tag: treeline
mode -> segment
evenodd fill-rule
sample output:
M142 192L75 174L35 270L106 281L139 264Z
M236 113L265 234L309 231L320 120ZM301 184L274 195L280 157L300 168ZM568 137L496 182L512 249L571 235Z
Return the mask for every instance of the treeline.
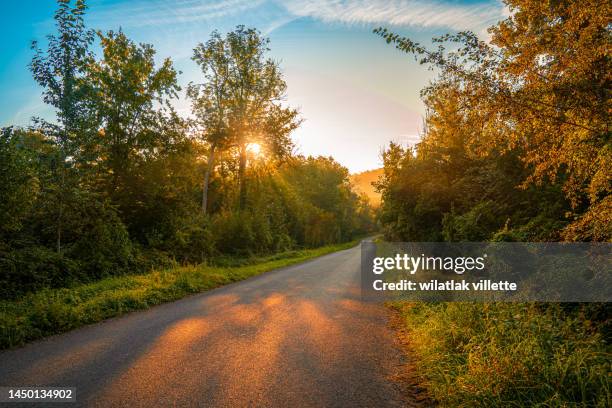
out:
M489 29L491 43L479 40L473 33L463 32L434 39L434 50L383 29L375 30L380 36L438 72L438 76L421 94L428 110L422 140L414 149L392 144L384 151L384 173L376 185L382 194L381 221L389 240L410 241L610 241L612 237L612 142L610 136L610 96L612 69L610 58L612 3L603 0L585 1L505 0L512 15ZM424 387L441 406L525 406L610 406L610 308L608 303L570 304L548 303L423 303L416 304L400 303L396 305L405 320L415 364Z
M178 74L169 58L156 65L153 45L135 43L122 32L95 32L84 25L85 1L59 0L55 18L57 33L48 36L45 48L33 43L35 55L29 67L35 80L44 90L44 101L54 108L58 119L52 123L37 117L29 128L7 127L0 134L0 297L9 298L45 287L55 287L180 263L214 262L217 256L248 256L346 241L373 228L369 203L351 191L347 170L331 158L295 156L290 134L300 123L298 112L283 103L286 86L277 63L266 56L269 42L256 30L240 27L225 36L215 32L209 41L194 48L194 60L202 69L202 83L189 85L187 92L193 106L191 118L182 118L174 111L172 102L183 93L177 82ZM102 53L96 56L90 48L98 41Z
M609 241L612 237L612 144L610 136L610 95L612 70L609 51L611 40L610 26L611 6L607 1L577 2L507 1L514 15L489 29L491 43L479 40L473 33L463 32L434 39L438 47L433 50L383 29L375 31L400 50L415 55L418 61L437 70L439 77L421 92L428 111L422 141L414 149L391 144L384 154L384 175L377 186L383 195L382 218L388 238L406 241L559 241Z

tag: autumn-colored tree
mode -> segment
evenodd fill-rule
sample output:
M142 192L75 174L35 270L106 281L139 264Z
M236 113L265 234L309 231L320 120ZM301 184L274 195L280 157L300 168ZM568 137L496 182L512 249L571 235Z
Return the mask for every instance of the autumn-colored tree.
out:
M453 134L465 133L465 129L452 130L458 118L470 122L466 141L467 150L480 155L497 154L502 151L517 153L527 171L517 184L524 188L534 185L544 186L550 183L560 185L571 205L571 218L581 223L580 234L573 234L573 239L609 239L601 231L605 222L598 214L609 212L612 183L612 147L609 136L610 86L610 60L608 51L611 40L609 25L612 9L610 3L605 1L573 2L558 1L510 0L508 4L512 15L489 29L492 39L490 44L480 40L471 32L463 32L434 39L440 46L434 50L381 28L374 31L403 51L415 54L421 63L438 67L440 74L439 80L424 90L425 98L441 96L453 89L458 103L453 109L446 100L436 108L436 121L447 121L448 135L437 141L429 140L423 143L440 145L448 142ZM444 43L451 43L454 51L447 51ZM440 108L451 108L445 114ZM590 227L583 225L588 219Z

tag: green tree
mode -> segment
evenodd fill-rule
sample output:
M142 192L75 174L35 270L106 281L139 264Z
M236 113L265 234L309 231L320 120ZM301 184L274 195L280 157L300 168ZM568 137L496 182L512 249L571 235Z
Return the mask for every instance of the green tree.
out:
M247 179L248 146L252 143L262 144L269 153L278 156L286 155L291 151L292 145L289 135L299 124L297 111L280 105L287 89L277 62L265 56L269 41L256 30L239 26L223 38L218 32L213 32L210 40L205 44L200 44L195 48L193 59L200 65L205 81L202 85L191 84L188 93L193 101L194 113L204 127L205 140L209 143L209 170L206 171L203 198L203 208L207 200L207 187L214 160L214 153L221 143L225 149L236 149L238 158L239 208L245 210L247 197Z
M137 174L138 165L148 159L157 155L160 150L174 142L173 138L180 137L180 131L175 130L181 125L170 104L170 99L176 96L180 89L177 84L177 74L170 59L165 59L157 69L154 62L155 50L150 44L136 44L123 33L110 31L106 34L98 33L102 50L102 58L98 61L92 60L87 67L87 81L92 90L89 102L94 108L99 131L93 134L87 145L91 160L89 164L96 170L96 175L103 184L107 194L119 202L124 199L129 192L125 191L128 185Z
M209 255L210 242L206 241L205 223L195 213L194 193L197 189L198 157L202 152L200 146L188 137L187 123L176 115L171 101L178 96L177 73L168 57L158 66L155 62L155 49L150 44L136 44L122 32L111 32L98 34L102 50L102 57L88 66L87 80L92 90L90 102L95 110L99 130L91 137L86 146L88 161L88 183L117 206L122 220L127 226L133 240L158 253L154 257L188 259L199 262Z
M192 108L199 130L200 138L208 144L208 152L207 165L203 181L201 207L203 214L207 213L210 177L215 163L215 154L218 148L223 149L225 145L229 143L229 132L228 115L231 105L229 89L230 63L226 42L216 30L205 44L199 44L194 50L193 60L199 65L206 82L199 84L190 83L187 89L187 95L192 101Z
M83 18L86 8L85 0L79 0L71 7L71 0L58 0L58 8L54 16L57 34L47 36L48 43L46 51L41 50L35 40L32 44L35 54L30 65L30 69L37 83L44 88L43 97L45 102L56 108L58 124L52 124L40 119L36 121L43 132L53 137L59 147L54 165L54 181L56 187L46 185L42 186L55 200L57 209L56 220L56 251L61 254L65 201L70 189L75 189L74 170L75 157L78 153L78 135L86 126L89 116L84 97L88 92L88 88L82 81L86 65L91 56L89 46L93 40L93 32L85 28Z

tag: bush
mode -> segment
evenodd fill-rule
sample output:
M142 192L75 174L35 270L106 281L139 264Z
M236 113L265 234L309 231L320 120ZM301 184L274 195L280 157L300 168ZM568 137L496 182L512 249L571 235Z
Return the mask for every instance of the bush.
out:
M59 254L56 249L26 240L13 242L14 247L6 243L0 255L0 281L2 285L1 293L3 298L11 298L46 287L58 288L70 286L76 283L83 283L109 276L113 276L138 271L136 267L136 250L130 240L126 229L113 208L106 202L99 202L93 196L80 192L65 207L68 218L65 224L62 249Z
M149 251L153 258L159 258L158 261L152 263L152 267L168 266L168 259L182 263L188 263L192 264L204 262L216 254L214 238L209 220L201 214L196 215L176 220L178 225L168 228L168 232L155 243ZM157 250L157 254L152 254Z
M260 245L257 241L256 234L253 228L253 223L252 216L249 211L235 212L226 211L219 214L214 217L212 227L216 248L219 252L227 254L236 254L249 255L258 249Z
M73 215L79 221L78 230L72 232L79 235L73 243L69 244L65 252L65 256L74 260L78 263L80 271L80 277L79 281L84 282L108 276L120 275L126 273L135 266L135 250L130 239L126 228L108 202L102 202L92 201L86 206L81 207L77 213Z
M485 241L490 237L491 233L499 228L500 221L499 211L494 202L488 200L477 204L464 214L458 215L453 212L444 214L442 225L444 240L452 242L454 241L475 242Z
M61 287L78 281L84 277L79 267L79 263L73 259L61 255L54 251L42 246L30 246L23 248L0 253L0 299L11 299L28 292L32 292L47 287Z

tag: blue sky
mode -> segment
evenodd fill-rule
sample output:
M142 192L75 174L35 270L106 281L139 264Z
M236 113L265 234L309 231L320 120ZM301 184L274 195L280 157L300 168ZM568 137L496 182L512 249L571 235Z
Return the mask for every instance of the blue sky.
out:
M180 81L182 85L199 80L197 67L189 58L196 43L206 41L213 28L225 32L240 24L257 28L270 37L271 56L280 61L288 86L287 103L300 109L305 122L293 136L300 153L331 155L354 172L380 167L380 150L391 140L407 145L416 142L424 111L418 92L431 79L432 74L373 34L372 28L384 26L423 42L442 33L468 29L486 37L485 28L508 14L499 0L454 1L450 0L284 0L90 0L86 22L92 28L104 30L122 28L133 40L154 44L159 59L170 57L181 72ZM32 56L29 44L33 39L41 40L53 30L54 0L21 0L5 4L0 45L0 127L11 124L28 125L31 116L53 117L53 112L41 102L40 91L26 67ZM178 111L187 116L190 106L183 96L176 104Z

